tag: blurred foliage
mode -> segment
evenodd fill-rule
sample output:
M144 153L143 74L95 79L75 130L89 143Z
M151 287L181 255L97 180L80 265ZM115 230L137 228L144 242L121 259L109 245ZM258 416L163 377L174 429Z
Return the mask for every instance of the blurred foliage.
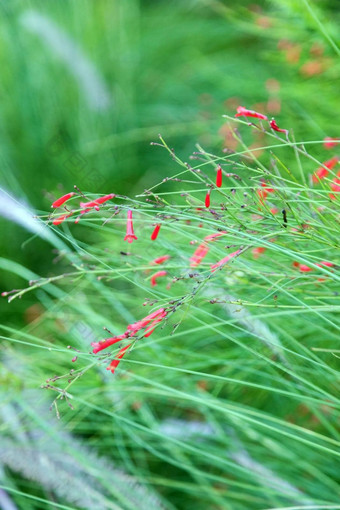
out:
M244 0L237 2L213 0L164 1L140 0L95 0L48 2L41 0L1 0L0 5L0 59L2 74L0 85L0 186L38 212L49 211L51 202L76 184L84 191L95 193L123 193L131 196L174 172L173 162L163 151L149 145L161 133L181 157L186 158L194 149L196 142L219 155L228 142L226 123L223 114L234 115L237 104L257 108L276 118L280 125L293 129L296 139L321 141L325 136L337 136L339 59L332 43L337 44L340 13L337 0L272 0L255 2ZM21 264L37 275L46 276L54 273L54 261L57 255L50 245L8 220L0 218L0 256ZM22 301L16 300L10 305L4 300L0 300L0 313L6 324L14 328L32 324L42 313L34 293L28 293ZM124 441L116 443L108 437L115 417L103 418L103 436L83 432L100 453L113 447L124 461L127 471L135 472ZM0 291L22 287L23 281L16 269L6 270L1 266ZM181 456L178 452L174 474L179 480L172 493L176 506L181 481L193 495L198 485L182 479ZM69 422L80 433L83 416L99 421L95 409L78 409ZM145 458L140 445L140 470L149 473L147 466L156 462L152 456ZM322 160L327 159L321 143L309 146L312 155ZM145 408L132 410L128 400L128 412L142 414L145 427L152 419ZM31 379L37 384L47 375L43 369L34 374L34 355L32 359ZM44 337L56 335L55 323L44 322ZM240 508L258 504L256 488L254 499L249 502L241 500ZM87 242L95 243L98 233L82 234ZM248 144L262 145L263 140L254 136L246 140ZM215 505L221 503L218 490L220 480L216 480ZM20 375L13 381L14 369L7 377L20 388ZM296 163L292 154L284 161L288 167ZM306 174L314 170L313 163L305 165ZM296 462L300 455L293 451L290 461ZM53 372L53 363L46 361L46 369ZM122 380L121 386L124 399L128 395ZM147 432L140 444L149 445ZM281 413L294 412L288 404ZM160 484L166 484L166 476L162 471ZM146 407L148 403L147 392L142 396ZM267 404L280 407L282 401ZM275 496L270 495L271 504L275 505ZM21 505L30 505L24 497ZM254 455L261 456L255 445Z

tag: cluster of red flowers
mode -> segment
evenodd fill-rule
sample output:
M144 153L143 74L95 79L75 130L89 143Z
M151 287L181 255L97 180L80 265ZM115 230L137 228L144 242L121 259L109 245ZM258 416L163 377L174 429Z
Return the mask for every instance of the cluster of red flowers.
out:
M190 258L190 267L196 267L201 264L201 263L209 251L208 243L213 241L219 237L227 234L227 231L223 231L212 234L205 237L204 240L198 247ZM230 254L225 257L210 267L211 272L214 272L217 268L221 267L225 264L231 259L238 255L242 250L238 250Z
M337 177L333 179L332 183L330 185L331 189L335 192L339 193L340 191L340 170L337 174ZM334 200L336 198L335 195L331 194L330 193L330 198Z
M322 179L328 176L330 170L332 170L340 159L336 156L324 162L322 166L318 168L312 176L313 183L318 183ZM246 108L242 106L238 106L235 117L250 117L268 121L267 116L258 112ZM324 147L328 149L332 148L340 143L340 138L336 138L326 137L324 140ZM330 186L332 190L338 193L340 190L340 170ZM274 118L268 122L271 128L275 131L284 133L288 136L288 130L279 128ZM258 192L261 202L266 199L267 192L274 190L259 190ZM330 198L333 200L337 197L333 194L329 194Z
M205 257L209 251L208 243L215 240L217 238L226 234L228 233L226 231L222 231L212 234L211 234L205 237L204 240L198 247L190 258L190 267L197 267L202 261Z
M293 266L294 268L298 268L301 272L310 272L314 269L306 265L298 263L299 262L293 262ZM328 267L334 267L334 265L332 262L324 261L320 261L320 262L315 264L316 266L321 267L323 266Z
M165 276L169 273L168 272L164 270L159 270L150 277L151 286L156 286L157 284L157 279ZM156 258L150 262L150 265L161 265L167 261L171 258L170 255L164 255ZM149 269L144 272L149 273Z
M313 183L318 183L322 179L328 176L330 170L332 170L338 162L339 158L335 156L322 164L312 176ZM252 110L247 109L241 106L239 106L235 115L236 118L241 116L257 118L263 120L268 120L267 116ZM340 138L334 138L326 137L324 140L324 147L328 149L333 147L340 143ZM334 192L340 192L340 172L338 172L337 177L332 180L331 187ZM288 130L279 128L274 118L269 123L271 128L276 131L288 134ZM266 199L267 193L274 190L266 190L259 190L258 193L261 201ZM335 195L330 194L330 199L336 199Z
M80 202L80 206L81 210L78 216L75 221L77 224L81 215L85 214L94 209L94 210L98 211L100 210L100 206L109 200L115 198L115 194L112 193L88 202ZM138 239L134 232L133 223L132 210L128 210L127 215L127 227L126 234L123 240L130 243ZM71 192L59 198L52 203L51 208L58 208L62 206L76 194L75 192ZM54 219L53 222L54 225L59 225L66 219L73 215L75 211L69 211L61 215ZM161 224L157 224L154 229L151 235L151 240L154 241L157 239L161 226Z
M262 180L261 185L261 189L258 189L257 192L261 204L263 205L265 200L266 200L269 193L274 193L275 191L275 189L268 186L266 182Z
M321 180L328 176L331 170L336 166L339 161L339 157L335 156L330 159L324 162L321 167L316 170L312 176L312 181L315 183L320 183ZM333 178L332 182L330 183L330 187L334 193L340 193L340 171L338 171L337 176ZM336 200L336 196L332 193L330 193L329 196L332 200Z
M127 230L125 238L124 236L124 241L128 241L128 243L132 243L133 241L138 239L134 233L133 224L132 211L128 209L127 218ZM154 229L151 235L151 240L154 241L157 239L161 226L161 224L157 224Z
M312 179L314 183L318 183L321 179L323 179L329 175L329 171L333 169L337 163L338 163L339 159L336 155L330 159L324 162L321 167L318 168L312 176Z
M260 113L253 110L248 109L242 106L238 106L237 108L237 112L234 117L243 117L241 116L248 117L257 118L263 120L268 121L268 117L265 115ZM277 124L274 118L268 122L272 130L279 132L285 133L287 136L289 131L286 129L281 129Z
M129 324L123 334L108 338L92 343L93 355L124 340L135 339L137 334L147 337L153 333L157 325L162 322L168 313L165 308L160 308L133 324ZM189 259L191 269L199 266L210 251L210 243L227 234L227 231L221 231L205 236ZM269 120L267 116L239 105L235 117L250 117L269 122L270 128L277 132L283 133L288 136L288 130L280 128L274 119ZM81 215L93 210L99 211L101 205L117 196L112 193L88 202L80 202L80 212L77 221ZM317 169L312 176L313 183L318 183L327 176L339 161L338 157L334 156ZM215 186L211 183L205 197L205 208L210 209L212 190L222 186L223 172L221 166L217 166ZM134 232L133 221L133 212L129 208L127 215L126 235L123 240L130 243L138 239ZM243 248L241 247L210 266L211 274L222 267L243 252ZM132 341L119 350L107 369L113 373L131 346ZM257 194L262 205L267 199L268 195L277 191L263 180ZM157 286L157 279L164 277L169 273L165 270L161 268L150 276L151 287ZM72 192L61 197L52 204L53 209L61 207L77 193ZM53 225L58 225L75 213L64 208L66 212L53 221ZM150 265L161 265L171 258L168 254L158 257L151 261ZM335 192L340 192L340 171L329 186ZM294 261L293 266L301 272L306 273L313 271L313 268ZM160 233L161 223L156 223L151 234L151 241L155 241ZM252 249L252 254L255 259L259 258L267 249L260 246ZM337 144L339 139L326 138L324 147L329 148ZM333 263L321 260L316 266L329 268L334 267ZM274 215L278 212L278 208L272 208L271 211ZM225 177L233 175L224 173ZM287 223L286 215L283 222ZM146 272L151 272L149 268Z
M190 258L190 267L197 267L202 261L205 257L209 251L209 246L205 243L201 243Z
M313 183L318 183L322 179L328 176L330 170L332 170L339 161L339 157L336 156L324 162L321 167L318 168L312 176ZM267 116L253 110L250 110L242 106L238 106L235 117L240 117L242 116L256 118L263 120L268 120ZM340 138L334 138L326 137L324 140L324 145L327 149L335 146L340 142ZM340 190L340 170L337 175L333 180L330 186L332 190L338 193ZM265 188L257 192L260 199L261 203L266 199L269 192L273 192L274 190L266 187ZM268 122L271 128L275 131L288 134L288 130L279 128L274 118ZM330 198L334 200L337 197L333 194L329 194Z
M163 307L153 312L142 319L132 324L129 324L124 334L117 336L105 339L99 342L90 343L93 348L93 353L96 354L101 351L125 339L132 338L139 332L144 329L143 337L148 337L152 334L156 326L166 317L167 313ZM131 345L131 343L120 349L120 350L107 368L109 370L113 373Z
M257 247L252 249L252 254L255 259L259 258L266 250L266 248L264 247Z
M299 269L300 272L305 273L312 272L314 269L304 264L301 264L296 261L292 264L294 268ZM315 264L316 266L321 267L325 267L330 268L335 267L335 264L331 262L327 261L319 261L321 262ZM318 281L321 282L325 281L325 278L318 278Z
M99 211L100 209L99 205L101 205L105 203L107 201L115 197L115 194L108 194L108 195L101 197L89 202L80 202L80 207L83 208L90 210L92 208L96 209L95 210Z
M86 202L80 202L80 207L81 209L80 214L74 222L78 223L80 216L87 213L93 209L99 211L100 207L99 206L110 200L116 196L116 195L112 193L107 195L100 197L92 201ZM75 192L71 192L64 195L53 202L51 206L53 208L58 208L62 206L77 194ZM53 220L53 225L58 225L62 223L65 219L73 215L75 211L68 211L68 214L63 214Z

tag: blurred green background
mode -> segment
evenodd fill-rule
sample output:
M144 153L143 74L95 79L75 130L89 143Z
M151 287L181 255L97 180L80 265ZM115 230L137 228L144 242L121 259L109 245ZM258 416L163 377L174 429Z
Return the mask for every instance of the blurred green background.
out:
M186 161L198 142L212 152L220 153L230 142L223 114L234 115L237 104L252 107L275 117L279 125L288 128L294 127L294 135L300 140L321 140L326 136L339 136L337 121L339 114L338 87L340 72L339 59L329 40L337 38L340 19L339 1L335 0L306 1L302 0L241 1L195 0L189 1L113 0L77 1L14 0L0 2L0 61L1 69L0 92L0 187L39 213L50 211L51 202L77 185L85 192L127 194L131 196L178 170L165 151L149 144L161 133L171 147ZM52 262L55 255L50 245L9 220L0 217L0 257L20 263L38 275L45 276L56 272ZM1 322L19 328L35 319L36 295L30 293L10 304L3 297L0 303ZM22 287L23 281L18 275L5 270L1 264L0 291ZM317 158L327 159L328 155L319 143L310 149ZM262 146L261 138L254 137L248 144Z

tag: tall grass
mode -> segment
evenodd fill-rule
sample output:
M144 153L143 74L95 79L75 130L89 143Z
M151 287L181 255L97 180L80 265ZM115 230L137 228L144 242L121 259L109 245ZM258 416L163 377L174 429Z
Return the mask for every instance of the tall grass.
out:
M48 400L63 425L61 429L43 413L28 404L26 394L15 394L14 405L21 409L15 428L9 422L6 437L16 435L27 415L32 438L42 429L45 433L34 445L41 457L55 463L50 442L59 439L64 427L84 441L96 454L108 456L116 465L156 492L155 507L198 508L339 508L339 408L336 340L339 332L338 295L338 197L329 197L336 169L312 183L316 168L327 168L304 145L267 128L267 123L240 121L234 133L239 149L215 156L198 145L188 163L181 160L162 138L157 143L180 167L165 179L134 198L118 196L103 204L99 211L91 210L75 226L71 216L55 228L51 222L59 213L43 217L68 249L59 252L57 274L38 279L8 295L10 301L34 291L40 303L35 310L36 318L21 332L3 326L3 338L8 340L4 361L8 381L16 375L48 390ZM143 338L143 329L129 339L132 344L113 375L104 369L119 350L112 347L93 356L90 344L102 338L123 333L128 326L161 306L167 313L150 338ZM122 487L97 487L91 498L107 498L120 508L140 508L139 504L122 499ZM4 464L27 477L28 450L22 446L22 462L14 464L15 447L10 439L1 457ZM243 141L249 130L263 130L266 154L260 159ZM136 239L131 245L124 243L127 210L133 210ZM81 499L83 476L78 485L64 492L57 501L74 503ZM209 248L202 260L193 259L193 254L201 242ZM67 202L68 211L81 212L77 195ZM47 478L32 474L33 479L42 481L46 489L59 493ZM156 242L149 239L155 223L162 225ZM166 272L152 287L151 275L160 268ZM221 188L215 186L216 170L223 169L223 183ZM171 257L158 267L151 261L164 254ZM295 166L285 166L285 154L293 153ZM211 207L203 205L207 190L211 190ZM215 269L214 264L233 252L233 256ZM77 456L71 452L69 461L74 472ZM55 467L55 478L62 466ZM203 240L214 233L220 236ZM41 393L37 400L46 402ZM15 497L23 496L16 488Z
M2 179L0 212L6 217L2 230L2 300L0 396L0 506L5 509L104 508L230 509L339 508L339 401L338 397L339 279L339 198L332 188L339 166L314 183L311 175L339 151L337 145L328 151L324 146L324 136L338 136L336 124L338 63L336 30L338 14L336 6L292 1L255 5L207 1L176 4L102 1L95 4L20 2L2 5L3 46L0 55L4 71L0 87L8 101L1 103L2 143L0 148ZM94 355L90 344L124 332L128 326L161 307L167 314L149 338L141 328L113 375L105 369L121 348L115 345ZM112 191L118 196L73 222L84 198L77 195L66 206L75 213L56 227L52 222L64 210L50 212L51 201L72 189L76 182L89 201ZM94 72L105 91L106 107L97 109L88 97L89 83L82 86L65 44ZM267 122L234 120L235 106L241 103L275 117L280 127L289 128L289 137L271 130ZM127 211L132 210L137 242L124 243ZM196 267L190 267L195 252L202 243L207 254ZM223 171L223 187L216 188L216 171L220 165ZM157 241L149 240L155 224L162 224ZM230 254L236 254L213 272L210 267ZM159 266L151 262L163 254L171 257ZM152 276L160 270L167 272L152 286ZM222 231L227 233L207 242L203 238ZM205 208L206 191L210 190L211 205Z

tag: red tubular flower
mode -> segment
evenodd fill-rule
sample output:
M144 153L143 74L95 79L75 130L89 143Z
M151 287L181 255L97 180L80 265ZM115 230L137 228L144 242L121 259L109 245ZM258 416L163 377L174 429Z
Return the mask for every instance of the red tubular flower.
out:
M121 335L109 338L96 342L90 343L93 348L93 353L96 354L101 351L120 341L133 336L140 330L147 327L150 328L150 327L154 328L156 324L162 320L167 314L164 308L160 308L134 324L128 325L125 333Z
M208 208L210 207L210 196L211 190L210 188L206 194L205 199L205 207Z
M261 186L265 189L267 193L271 193L275 192L275 189L274 188L270 188L266 182L264 181L266 180L262 180L261 182Z
M324 266L329 267L334 267L334 263L333 263L326 261L321 261L320 263L316 264L319 268L320 267Z
M228 233L227 231L223 231L219 232L212 234L209 235L204 238L204 241L208 242L213 241L217 238L224 235Z
M118 336L109 338L102 340L99 342L94 342L90 344L93 348L93 354L95 354L108 347L126 338L127 338L127 334L125 334Z
M340 170L337 175L339 176L335 178L334 178L330 185L331 189L335 192L340 192Z
M309 272L313 270L312 268L308 266L303 264L299 264L299 270L302 272Z
M154 229L151 235L151 240L153 241L157 239L161 226L161 224L157 224Z
M198 247L190 259L190 267L197 267L202 261L207 254L209 250L208 246L204 243L203 243L198 246Z
M163 263L171 258L170 255L165 255L160 257L159 257L155 259L152 262L151 260L151 264L158 264L158 265Z
M157 272L151 276L151 286L156 286L157 284L157 278L168 275L167 274L167 271L162 270Z
M258 189L257 192L258 195L261 203L263 205L268 195L268 190L267 192L266 188L262 188L264 189Z
M145 331L144 334L144 336L145 338L150 336L154 331L155 328L157 324L161 322L164 317L158 317L160 318L156 318Z
M279 128L275 120L276 119L272 119L269 123L272 130L273 129L274 131L281 132L287 134L288 134L288 130L287 129L283 129Z
M167 314L166 310L164 308L160 308L139 321L133 324L128 325L126 332L122 335L105 339L99 342L90 343L93 348L93 353L96 354L102 350L122 340L133 336L142 329L146 328L144 336L147 337L151 335L158 323L162 321ZM131 344L130 344L120 349L118 353L112 361L107 369L114 373L115 370Z
M325 178L329 173L329 170L332 170L339 160L340 159L336 156L323 163L323 166L318 168L312 177L313 182L316 183L321 179Z
M127 232L125 238L124 236L124 241L128 241L128 243L132 243L133 241L139 239L135 236L133 228L132 210L128 210L127 217Z
M153 320L160 317L161 319L165 317L166 316L166 312L164 308L160 308L139 321L130 325L128 325L126 333L128 336L132 336L137 332L149 325Z
M106 195L95 200L97 204L102 204L111 199L115 198L116 195L112 193L107 195Z
M67 194L66 194L58 199L52 203L51 207L53 208L57 208L64 204L67 201L76 194L75 192L71 192Z
M268 193L272 193L276 191L275 190L274 188L270 188L267 183L263 180L261 182L261 186L262 188L256 191L259 198L261 204L264 205L264 201L267 199Z
M90 207L90 208L94 208L97 211L101 210L100 209L99 205L96 204L94 200L93 202L83 203L82 201L80 204L81 207L87 207L86 203L87 204L91 204Z
M60 216L54 220L53 221L53 225L58 225L62 223L66 218L70 217L73 213L74 212L70 212L72 213L64 214Z
M256 259L259 258L261 254L263 254L266 250L266 248L262 247L257 247L252 250L253 257Z
M121 349L120 350L116 356L115 359L112 360L110 364L106 369L111 371L113 374L115 371L115 370L126 353L126 352L131 345L132 344L128 344L128 345L124 347Z
M97 210L99 210L99 205L100 205L113 198L117 195L114 194L112 193L105 196L101 197L89 202L82 202L80 203L80 207L85 208L94 208Z
M252 110L246 109L246 108L242 106L238 106L240 107L237 107L237 112L235 115L235 117L245 116L248 117L253 117L265 120L268 120L267 116Z
M218 167L216 177L216 185L217 187L221 187L222 185L222 171L221 167Z
M153 332L157 324L161 322L166 315L166 312L164 311L156 317L151 323L147 328L144 333L144 337L149 337Z
M211 266L211 272L213 272L218 268L222 266L230 260L239 254L241 250L237 250L237 251L230 254L225 257L218 262L212 265Z
M340 138L325 137L324 140L324 148L328 149L332 148L336 146L340 143Z

